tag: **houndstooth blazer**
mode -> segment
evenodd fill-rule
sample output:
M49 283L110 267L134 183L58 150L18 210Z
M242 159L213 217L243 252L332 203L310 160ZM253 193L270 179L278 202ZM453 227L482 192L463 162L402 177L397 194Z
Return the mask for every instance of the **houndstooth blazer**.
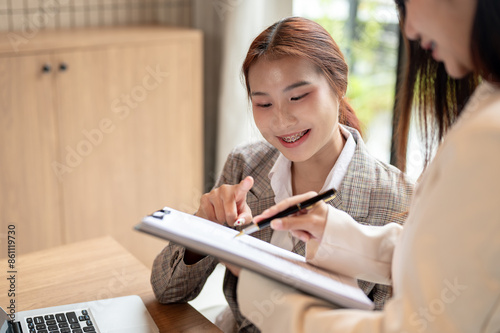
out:
M396 168L379 161L369 154L358 132L350 128L346 128L352 133L357 144L351 163L334 200L329 203L335 207L348 213L359 223L373 225L383 225L390 222L404 223L414 185ZM208 256L193 265L184 265L183 258L185 249L171 242L155 259L152 270L151 283L157 299L162 303L188 302L197 296L218 262L215 258ZM236 184L250 174L254 179L254 185L247 195L247 202L254 216L275 204L274 195L268 175L279 154L278 150L266 142L259 142L235 148L229 156L215 188L223 184ZM239 311L236 298L237 278L226 269L223 287L224 293L235 319L239 332L258 332L257 328L246 319ZM363 290L375 303L377 309L381 309L392 293L391 287L359 280L359 285ZM257 232L252 235L270 243L273 230L269 227ZM292 251L304 256L304 242L298 241Z

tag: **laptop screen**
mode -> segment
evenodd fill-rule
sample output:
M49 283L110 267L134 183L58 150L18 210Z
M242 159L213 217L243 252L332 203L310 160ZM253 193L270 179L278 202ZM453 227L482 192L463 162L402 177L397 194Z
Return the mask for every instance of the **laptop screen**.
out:
M10 322L10 318L4 310L0 307L0 333L13 333L12 326L11 328Z

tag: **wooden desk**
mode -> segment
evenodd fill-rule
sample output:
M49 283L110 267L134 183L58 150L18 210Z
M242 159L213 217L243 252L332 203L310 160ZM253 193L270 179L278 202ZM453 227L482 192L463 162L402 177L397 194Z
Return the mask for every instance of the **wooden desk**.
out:
M88 301L135 294L140 296L161 332L221 332L218 328L188 304L181 304L163 305L157 302L154 296L149 282L150 271L111 237L75 243L19 256L16 260L16 311ZM6 309L10 301L7 294L8 287L3 276L0 293L0 306ZM7 260L0 260L0 269L4 274L8 271Z

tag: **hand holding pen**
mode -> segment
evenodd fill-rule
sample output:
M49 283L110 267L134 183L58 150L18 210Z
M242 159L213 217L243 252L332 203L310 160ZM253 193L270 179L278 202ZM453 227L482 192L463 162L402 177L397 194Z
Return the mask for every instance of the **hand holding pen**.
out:
M242 234L250 234L269 225L276 230L290 230L292 235L300 239L305 242L312 238L320 239L322 237L326 222L327 212L327 206L323 203L330 200L336 195L336 191L332 189L318 195L314 192L310 192L289 198L266 210L260 215L255 217L254 224L244 229L238 236Z

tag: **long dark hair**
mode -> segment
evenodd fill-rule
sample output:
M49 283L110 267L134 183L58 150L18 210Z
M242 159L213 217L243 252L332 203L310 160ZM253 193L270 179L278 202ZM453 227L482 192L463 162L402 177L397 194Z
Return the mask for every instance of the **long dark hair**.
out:
M266 29L254 39L248 51L242 67L242 73L244 77L248 96L251 92L248 75L251 66L260 58L277 59L286 56L291 56L306 59L315 65L325 76L331 87L339 98L339 122L356 129L361 133L360 123L353 109L343 97L347 89L348 77L348 66L340 49L328 32L319 24L307 19L298 17L288 17L277 22Z
M435 61L431 56L430 52L424 50L419 46L418 41L410 41L405 38L406 54L405 68L396 102L396 114L397 128L394 134L395 149L397 156L397 165L400 169L405 170L408 138L412 109L416 109L420 122L421 130L426 143L425 165L430 161L432 150L442 139L451 126L459 116L468 100L479 83L480 79L498 83L500 76L500 35L496 32L500 24L500 0L477 0L477 7L471 39L471 47L473 60L476 71L461 79L453 79L447 74L443 64ZM400 18L400 26L403 31L406 12L404 0L396 0Z

